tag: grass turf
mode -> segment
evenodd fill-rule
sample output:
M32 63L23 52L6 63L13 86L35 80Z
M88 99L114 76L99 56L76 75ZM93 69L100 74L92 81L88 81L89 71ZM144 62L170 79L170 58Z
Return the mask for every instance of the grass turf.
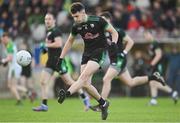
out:
M73 98L71 99L67 99L62 105L58 104L56 100L48 100L49 108L48 112L34 112L32 111L32 107L38 105L40 101L35 101L32 105L28 100L24 101L22 106L15 106L15 100L9 99L1 99L0 102L0 122L102 122L101 117L101 113L99 112L94 112L90 110L88 112L84 112L83 107L82 101L78 99ZM110 101L109 115L108 119L103 122L180 122L180 106L179 104L175 105L173 103L169 98L164 98L158 99L159 103L157 106L148 106L147 103L149 100L149 98L111 98ZM93 104L96 104L96 101L92 101Z

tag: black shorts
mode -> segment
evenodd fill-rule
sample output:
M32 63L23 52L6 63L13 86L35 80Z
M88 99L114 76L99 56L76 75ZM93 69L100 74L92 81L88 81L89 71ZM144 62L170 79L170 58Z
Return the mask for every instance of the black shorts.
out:
M59 72L61 75L67 73L68 69L65 60L60 67L60 71L57 70L57 66L56 65L58 58L59 57L54 56L56 57L50 58L49 57L46 63L46 66L48 73L49 71L51 75L54 71L55 71Z
M159 72L161 76L165 76L165 65L161 63L159 63L154 67L153 72Z
M31 77L32 73L30 72L32 72L31 68L31 64L27 65L29 66L22 67L21 75L26 77L29 78Z
M90 60L97 62L100 66L104 63L106 55L106 53L105 49L101 48L100 48L98 49L97 49L90 53L84 53L82 57L81 65L86 64L88 64L86 63Z

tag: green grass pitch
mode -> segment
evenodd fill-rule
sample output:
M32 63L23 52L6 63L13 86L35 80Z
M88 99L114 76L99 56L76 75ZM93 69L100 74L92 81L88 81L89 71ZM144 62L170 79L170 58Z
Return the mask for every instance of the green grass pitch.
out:
M94 112L90 110L86 113L83 109L83 105L81 100L77 98L71 98L73 99L68 99L62 104L58 104L56 100L52 100L52 99L48 101L49 107L49 108L48 112L34 112L32 111L32 107L38 105L40 101L36 100L34 103L30 103L28 99L23 102L23 106L15 106L15 100L9 99L1 99L0 102L0 122L102 122L101 117L101 113L99 112ZM102 121L105 122L180 122L180 104L174 105L171 99L167 98L164 98L158 99L159 102L157 106L148 106L147 103L149 100L149 98L111 98L110 101L109 116L106 121ZM96 101L92 101L93 104L96 104Z

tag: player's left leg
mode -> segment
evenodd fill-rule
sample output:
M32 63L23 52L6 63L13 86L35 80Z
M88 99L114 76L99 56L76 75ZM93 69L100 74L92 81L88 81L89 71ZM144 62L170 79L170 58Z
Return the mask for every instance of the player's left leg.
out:
M64 99L65 101L66 96L69 96L74 93L78 90L83 87L84 88L85 88L88 93L98 101L102 109L102 119L104 120L106 119L108 115L108 111L109 103L103 99L97 91L95 87L90 84L92 83L88 83L88 80L90 80L91 76L98 70L100 66L99 65L97 62L89 60L84 70L79 77L77 81L78 82L73 83L70 88L69 88L67 92L66 92L63 90L62 89L59 93L59 97L58 101L59 103L63 103Z

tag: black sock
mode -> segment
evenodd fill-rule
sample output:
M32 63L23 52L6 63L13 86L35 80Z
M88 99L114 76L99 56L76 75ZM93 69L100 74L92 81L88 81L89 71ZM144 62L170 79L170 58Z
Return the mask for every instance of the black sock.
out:
M84 93L80 94L80 96L82 99L86 99L84 98L86 97Z
M104 99L101 97L98 101L100 105L104 105L106 103Z
M42 104L47 105L47 99L43 99L42 102Z
M66 97L69 97L71 95L70 91L67 91L66 93Z

